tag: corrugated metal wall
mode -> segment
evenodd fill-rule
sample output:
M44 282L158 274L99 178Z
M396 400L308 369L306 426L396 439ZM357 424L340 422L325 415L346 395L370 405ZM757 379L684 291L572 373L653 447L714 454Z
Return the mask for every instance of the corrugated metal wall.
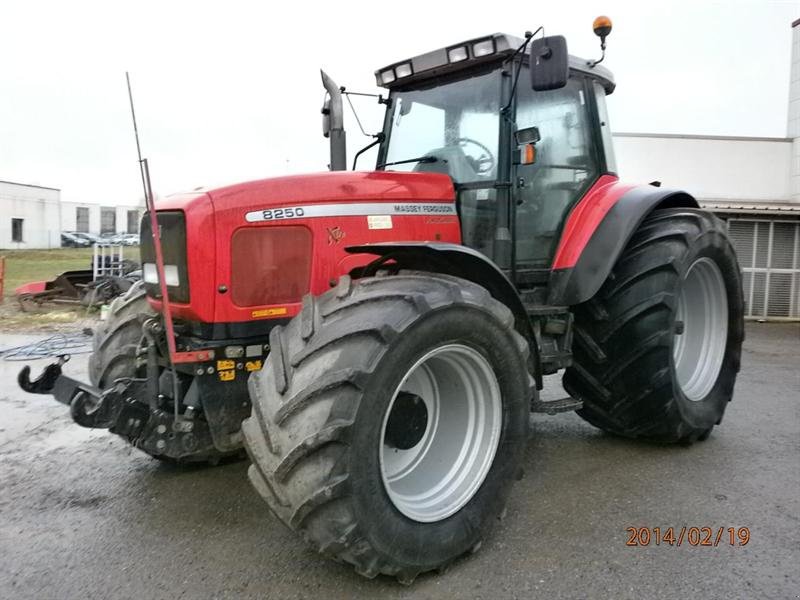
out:
M800 221L781 220L727 218L729 235L737 252L744 277L743 282L747 316L757 318L800 318Z

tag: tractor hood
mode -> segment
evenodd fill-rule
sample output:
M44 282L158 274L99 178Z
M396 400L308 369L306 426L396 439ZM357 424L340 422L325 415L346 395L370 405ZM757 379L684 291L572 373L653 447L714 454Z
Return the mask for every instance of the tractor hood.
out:
M330 282L375 258L368 254L352 255L345 248L393 240L461 242L460 227L454 204L454 185L448 176L436 173L376 172L339 171L274 178L168 196L156 202L163 246L169 250L164 261L178 272L178 284L170 287L173 315L196 328L191 330L200 337L253 335L252 320L290 317L299 312L303 293L321 294L330 287ZM155 263L150 231L146 221L142 228L142 262ZM232 323L249 324L241 330L225 329ZM158 292L152 281L148 294L154 299Z
M215 213L303 204L370 201L405 202L452 202L455 197L453 182L447 175L435 173L415 173L384 171L361 172L337 171L278 177L253 181L217 188L199 188L191 192L171 195L159 200L156 205L158 210L182 210L190 213L211 201Z
M266 207L293 204L370 201L454 201L453 183L448 176L439 174L392 172L388 171L358 172L337 171L321 173L280 177L244 183L208 191L216 210L226 210L236 207Z

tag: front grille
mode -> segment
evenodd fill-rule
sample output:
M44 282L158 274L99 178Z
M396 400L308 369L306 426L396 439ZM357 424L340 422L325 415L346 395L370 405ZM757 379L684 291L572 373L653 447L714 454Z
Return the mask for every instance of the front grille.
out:
M187 250L185 216L182 211L158 211L157 215L163 256L165 265L173 265L177 266L179 286L168 285L169 301L181 303L189 303L190 297L187 261ZM140 252L143 266L148 263L155 264L155 249L152 238L150 216L146 212L143 217L140 230L141 240ZM160 298L160 291L158 283L151 283L145 282L145 288L148 295L154 298Z

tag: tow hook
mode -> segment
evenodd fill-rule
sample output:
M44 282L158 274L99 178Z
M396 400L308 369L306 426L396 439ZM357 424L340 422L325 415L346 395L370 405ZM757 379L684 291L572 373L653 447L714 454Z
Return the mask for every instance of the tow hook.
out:
M30 380L30 366L24 366L18 375L18 383L21 388L28 393L41 394L50 394L53 390L55 383L62 373L61 366L70 359L70 355L60 355L56 363L51 364L47 366L39 377L33 381Z
M112 396L123 396L127 386L121 382L117 382L109 389L104 391L64 375L61 368L69 359L69 355L61 355L56 362L47 366L39 377L31 382L30 375L30 366L24 366L18 375L18 383L23 390L29 393L53 395L57 401L70 407L70 414L75 422L85 427L96 428L109 428L114 422L114 411L110 409Z

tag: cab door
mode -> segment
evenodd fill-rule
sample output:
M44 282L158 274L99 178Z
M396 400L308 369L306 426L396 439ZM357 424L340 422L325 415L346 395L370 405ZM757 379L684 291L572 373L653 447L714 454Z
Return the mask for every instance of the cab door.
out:
M516 113L516 131L532 127L538 128L540 140L534 144L533 162L525 164L526 156L522 146L514 168L515 240L515 265L518 272L549 268L565 221L569 212L597 178L600 172L598 153L593 141L594 106L585 77L572 77L564 88L538 93L523 85L518 91Z

